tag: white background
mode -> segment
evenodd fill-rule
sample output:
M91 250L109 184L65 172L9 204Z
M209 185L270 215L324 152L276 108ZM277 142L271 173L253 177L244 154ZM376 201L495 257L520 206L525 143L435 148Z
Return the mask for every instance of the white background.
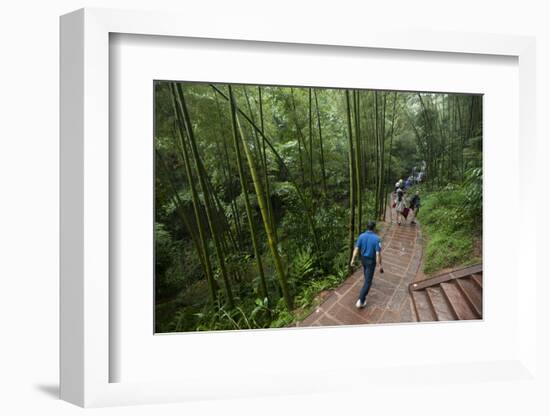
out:
M187 4L180 1L53 1L24 1L4 3L0 14L1 64L0 172L2 195L0 206L0 257L2 337L0 344L0 411L4 414L26 414L34 412L62 414L81 413L81 409L56 400L58 367L58 50L58 15L86 6L180 10L209 20L207 16L233 18L236 32L243 31L243 24L260 25L267 19L280 22L282 31L288 25L324 25L330 32L346 25L397 24L403 27L429 27L439 30L448 30L536 35L538 66L538 137L550 137L547 122L550 104L542 99L549 96L550 66L550 36L544 2L464 1L459 2L425 1L349 2L343 0L311 3L292 1L248 2L240 1L222 2L204 1ZM454 386L436 386L428 392L401 392L397 398L390 385L386 393L376 396L340 393L311 396L240 400L96 410L100 414L209 414L328 414L345 412L387 414L409 414L413 408L427 413L466 414L499 413L548 414L549 403L542 390L503 383L478 384L473 388L461 383ZM545 158L548 153L548 143L540 139L538 180L541 188L548 183ZM548 376L548 330L538 334L543 349L539 355L539 368ZM548 233L547 219L537 211L545 208L543 202L532 210L540 219L538 249L543 260L543 239ZM549 305L539 302L539 321L548 320ZM542 282L538 293L550 293L548 283ZM513 236L512 223L502 223L506 227Z

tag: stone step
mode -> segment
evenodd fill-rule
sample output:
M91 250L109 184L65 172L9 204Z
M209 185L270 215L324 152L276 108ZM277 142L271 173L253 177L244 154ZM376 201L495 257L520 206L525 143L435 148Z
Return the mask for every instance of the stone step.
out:
M473 278L469 277L462 278L456 279L456 283L459 288L468 302L475 312L478 318L482 318L482 288L475 282Z
M461 291L458 287L455 281L451 281L447 282L444 282L440 284L442 290L458 319L462 320L466 320L479 319L479 317L470 305L463 295Z
M436 317L438 321L444 321L457 320L458 318L451 306L448 302L440 286L438 285L433 287L429 287L425 289L432 304Z
M479 273L475 273L477 274L472 274L471 276L474 282L481 288L482 288L482 275Z
M427 291L421 290L423 291L412 291L411 293L414 305L414 307L417 317L418 321L436 321L436 316L435 312L426 292Z

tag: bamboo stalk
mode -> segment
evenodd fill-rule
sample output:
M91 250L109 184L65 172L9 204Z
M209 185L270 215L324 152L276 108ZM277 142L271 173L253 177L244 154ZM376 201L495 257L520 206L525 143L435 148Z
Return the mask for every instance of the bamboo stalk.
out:
M312 90L310 87L308 90L309 94L308 99L309 108L308 117L309 129L308 127L309 139L309 165L311 197L313 198L314 192L314 183L313 160L313 135L312 104Z
M346 90L345 93L347 114L348 134L348 147L349 165L350 199L349 235L349 250L348 269L348 273L351 273L351 258L354 248L355 226L355 175L353 138L352 129L351 108L349 90Z
M362 230L362 220L363 208L362 203L363 199L362 190L363 187L361 169L361 143L360 120L360 110L359 97L357 91L353 89L353 95L355 126L355 175L356 189L357 211L357 229L356 233L359 234Z
M253 217L243 166L239 143L239 133L237 127L236 117L234 109L234 104L232 100L231 105L231 116L233 135L234 148L236 154L238 171L242 192L244 196L245 206L247 215L250 234L253 246L254 254L256 261L258 272L260 276L261 288L261 293L264 298L268 298L268 293L265 275L258 243L257 229ZM229 90L231 95L231 86Z
M323 192L326 197L327 191L327 185L326 176L325 163L324 154L323 139L322 135L321 120L317 92L315 89L314 92L315 102L316 106L317 120L319 136L320 156L321 172L322 176Z
M317 234L313 217L313 208L307 201L301 189L292 177L291 173L284 160L280 155L267 136L247 115L247 114L240 109L235 102L236 111L240 115L249 123L251 127L259 133L277 160L279 164L285 171L289 178L290 183L292 184L303 207L306 214L306 221L308 224L311 234L313 244L317 250L319 249L317 239ZM225 99L229 101L229 97L224 94L221 90L214 85L210 84L212 88Z
M177 91L176 102L182 117L183 125L190 145L201 190L205 198L205 202L206 214L215 248L222 277L224 284L226 295L226 299L230 308L234 308L234 300L224 256L219 238L213 219L213 214L212 209L206 197L208 191L206 181L200 168L200 158L194 135L194 134L183 91L181 84L174 83L175 90Z
M262 90L260 86L258 86L258 97L259 103L260 121L260 125L262 141L262 155L264 171L264 177L265 187L267 199L267 207L272 227L275 231L275 235L278 240L275 224L275 220L271 197L270 183L268 171L268 166L265 135L264 124L263 102L262 95Z
M200 240L196 233L196 231L192 226L190 221L185 214L184 205L179 196L176 186L164 159L164 158L159 150L155 148L155 152L160 162L160 164L170 185L170 187L173 193L173 200L175 204L178 215L185 227L188 231L199 258L204 275L208 285L211 284L208 277L208 272ZM215 302L215 290L209 290L210 301Z
M188 181L192 194L193 209L198 230L205 262L210 299L213 303L216 298L214 278L212 270L212 266L208 254L208 248L206 240L206 232L203 225L199 209L200 203L199 197L195 185L191 170L190 160L187 147L184 141L182 125L183 121L181 112L176 102L176 92L173 85L171 85L172 98L172 102L176 116L180 129L178 130L179 134L180 149L184 160L184 165Z
M232 108L232 112L235 122L243 147L248 164L259 205L268 242L275 266L284 300L289 311L293 309L293 302L288 287L286 274L284 270L280 256L277 248L273 230L268 217L264 193L262 187L262 183L256 168L253 157L244 137L231 87L229 84L229 97Z

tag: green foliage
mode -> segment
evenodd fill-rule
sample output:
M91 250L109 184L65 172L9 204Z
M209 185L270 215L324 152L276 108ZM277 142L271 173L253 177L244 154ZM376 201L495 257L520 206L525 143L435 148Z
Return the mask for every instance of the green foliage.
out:
M473 237L466 232L462 231L457 231L450 233L443 231L433 231L429 236L429 241L426 248L425 255L425 261L424 272L429 275L446 268L454 267L464 265L475 262L472 256L473 244Z
M344 90L316 89L318 107L309 100L309 88L232 85L235 113L230 108L228 85L182 83L196 151L191 152L189 132L179 136L169 82L155 82L155 323L157 332L172 332L286 327L303 318L319 303L322 293L340 285L348 276L351 203L347 110ZM421 187L422 205L419 217L428 240L425 255L427 272L471 261L482 230L482 148L481 101L475 96L404 92L394 93L357 90L352 95L360 98L360 112L353 111L353 141L363 153L355 156L360 161L361 197L362 226L370 218L375 218L384 193L376 186L381 183L392 184L400 177L407 177L414 166L427 162L428 182ZM295 309L289 310L282 295L281 268L285 275ZM200 169L193 163L190 172L186 171L183 156L185 148L205 169ZM236 112L240 121L239 147L234 146L233 116ZM237 148L247 157L243 173L237 167ZM233 293L234 307L229 307L226 294L228 286ZM377 176L382 165L389 176L380 181ZM258 245L255 251L250 231L255 228ZM261 259L265 277L261 278L256 257ZM263 189L270 192L266 199L260 198ZM208 267L200 253L207 251ZM244 190L248 192L250 205L248 210ZM357 216L360 207L356 200L354 208ZM326 174L326 187L322 180L323 170ZM192 183L199 193L194 197ZM221 273L224 264L228 274Z
M194 329L198 331L215 330L250 329L266 327L269 323L269 318L272 312L269 308L267 299L261 299L257 298L254 302L247 301L232 309L227 308L227 306L219 303L216 308L205 307L201 312L195 313L196 321L194 328L190 328L186 330ZM178 316L175 317L174 324L174 328L177 328Z
M200 264L196 262L186 262L184 259L194 255L194 250L189 241L174 241L171 235L165 228L164 224L155 223L155 266L157 271L156 293L157 297L161 299L165 298L172 293L177 292L200 278L201 274L200 268Z
M342 277L334 276L335 275L330 275L320 279L314 280L304 287L301 291L296 298L296 304L299 309L304 309L308 312L310 307L313 306L318 295L322 292L333 288L339 285L343 281Z
M424 270L428 275L441 269L474 263L480 260L474 251L477 241L481 239L482 221L482 200L481 196L482 178L482 168L475 168L467 173L465 181L459 185L448 185L442 190L426 194L426 191L420 191L422 196L422 206L419 213L419 218L428 241L426 247L424 260L425 264Z
M471 229L482 231L482 226L481 222L482 214L482 205L483 201L482 194L482 187L483 181L482 172L482 168L474 168L466 172L466 177L462 191L464 195L464 200L461 213L462 213L461 220L465 222L468 222Z
M270 325L271 328L275 328L286 327L293 323L295 319L294 314L285 307L284 300L281 298L277 304L276 308L273 312L273 319Z
M405 131L395 137L392 150L391 166L390 167L393 178L406 178L413 167L418 165L421 158L417 150L417 144L413 132L409 131Z
M292 280L296 282L300 282L309 279L315 273L314 262L314 257L309 249L302 249L295 253L292 259L290 267L290 275Z

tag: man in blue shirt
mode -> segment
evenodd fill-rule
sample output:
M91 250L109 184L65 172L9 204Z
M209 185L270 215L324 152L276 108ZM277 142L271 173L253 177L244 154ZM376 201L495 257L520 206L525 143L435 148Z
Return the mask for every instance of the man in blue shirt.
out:
M359 235L352 256L350 264L353 268L357 255L360 253L364 274L364 284L360 292L359 298L356 304L356 308L362 308L366 306L366 300L372 281L377 262L380 268L380 273L383 273L381 253L381 239L374 231L376 223L370 219L367 224L367 231Z

